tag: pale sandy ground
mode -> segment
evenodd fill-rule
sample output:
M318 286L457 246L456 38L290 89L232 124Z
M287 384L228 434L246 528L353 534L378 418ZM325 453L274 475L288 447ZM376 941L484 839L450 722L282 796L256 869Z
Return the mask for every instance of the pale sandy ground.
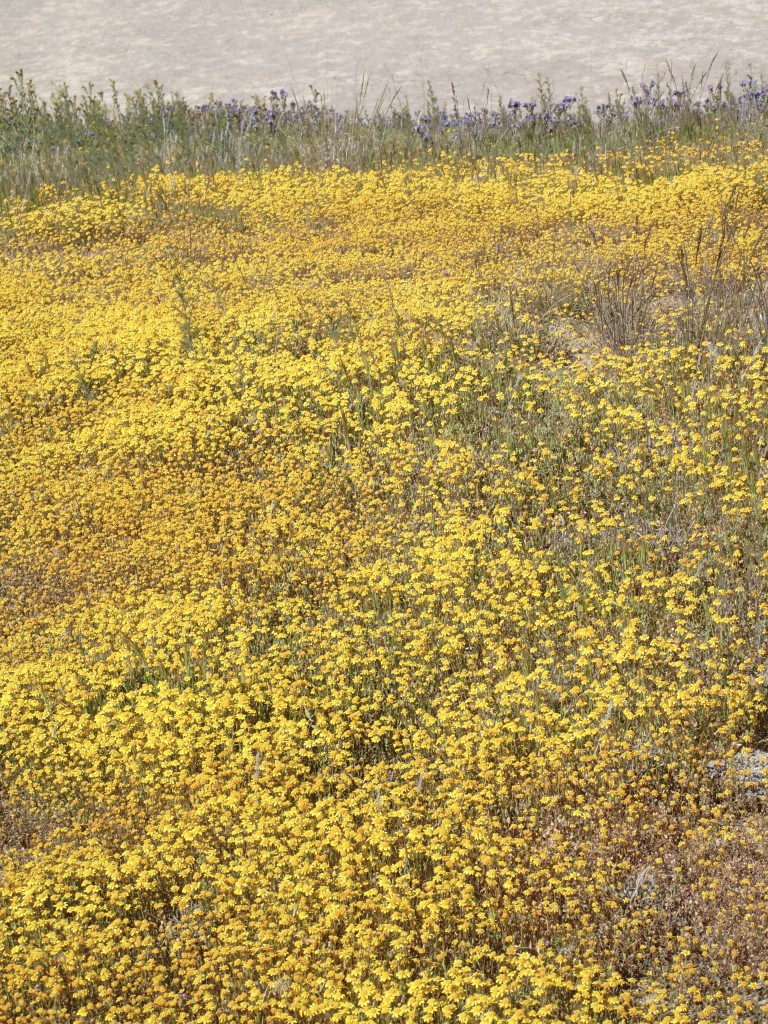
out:
M0 87L21 67L46 96L53 84L66 82L76 89L89 82L105 90L113 78L122 94L155 79L195 103L209 97L248 99L282 86L303 99L313 84L338 108L353 105L367 79L366 108L385 92L407 96L413 108L424 106L425 82L431 82L440 99L449 98L452 81L462 102L532 97L538 73L551 79L557 98L583 87L591 103L606 99L609 92L623 88L622 70L634 84L658 74L669 60L678 76L689 77L693 67L703 71L715 57L715 73L731 64L736 80L750 67L758 74L768 66L768 24L766 0L742 0L738 4L715 0L548 0L484 0L478 3L439 0L130 0L0 0Z

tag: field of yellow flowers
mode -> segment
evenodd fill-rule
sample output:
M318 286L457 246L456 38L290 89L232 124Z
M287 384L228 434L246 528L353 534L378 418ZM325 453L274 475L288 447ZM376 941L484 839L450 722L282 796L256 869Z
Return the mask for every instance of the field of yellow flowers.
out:
M0 1023L107 1024L448 1024L761 1022L768 1014L768 832L760 785L736 769L768 743L765 634L768 615L768 158L746 146L738 159L670 143L593 171L560 157L368 171L287 169L191 176L157 172L85 195L6 203L0 223Z

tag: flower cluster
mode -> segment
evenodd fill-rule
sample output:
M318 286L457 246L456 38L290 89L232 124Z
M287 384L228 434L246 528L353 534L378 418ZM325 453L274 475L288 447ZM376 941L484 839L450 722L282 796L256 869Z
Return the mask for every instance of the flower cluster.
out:
M246 103L233 99L228 102L217 100L198 105L185 111L194 123L217 122L223 120L227 128L243 133L266 129L277 130L294 126L307 128L316 125L330 114L332 120L339 122L344 119L341 113L326 112L318 101L319 97L299 103L294 99L290 99L286 89L271 90L268 100Z
M758 146L727 166L717 151L669 143L592 173L560 157L352 173L341 168L186 176L156 172L85 195L8 205L0 220L0 1017L18 1024L298 1022L740 1022L759 1019L768 1001L767 842L760 794L735 769L765 737L768 594L768 244L767 163Z

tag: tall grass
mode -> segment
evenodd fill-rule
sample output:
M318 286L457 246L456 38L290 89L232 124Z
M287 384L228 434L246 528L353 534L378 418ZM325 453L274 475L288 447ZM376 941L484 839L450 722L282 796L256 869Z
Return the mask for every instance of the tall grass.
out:
M169 94L156 82L121 98L113 82L111 96L85 87L78 96L63 85L46 100L19 70L0 93L0 201L15 194L34 206L39 200L41 186L53 186L57 192L97 190L102 182L145 173L152 169L213 173L220 170L255 169L297 163L316 170L337 164L360 171L398 163L418 167L437 161L445 153L483 161L526 152L542 158L562 151L588 166L600 166L611 154L652 145L670 134L687 143L732 139L734 159L746 138L764 146L768 130L768 87L750 75L735 88L727 77L707 84L708 75L679 82L670 71L667 81L630 85L592 109L585 96L566 95L556 102L548 81L539 80L537 100L512 100L462 109L455 94L450 104L441 103L430 88L425 109L413 111L406 100L385 102L383 96L367 111L363 95L352 109L338 112L314 90L312 99L299 102L282 89L248 102L217 100L193 107L180 94Z

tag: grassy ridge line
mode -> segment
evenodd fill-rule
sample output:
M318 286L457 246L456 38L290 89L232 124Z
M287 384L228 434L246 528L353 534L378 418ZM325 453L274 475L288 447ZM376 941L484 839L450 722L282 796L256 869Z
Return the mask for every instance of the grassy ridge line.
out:
M46 101L19 70L0 94L0 201L14 194L35 205L41 185L54 186L57 192L98 190L102 182L148 173L153 167L184 172L255 169L298 163L313 170L339 165L358 171L397 164L417 166L433 163L446 153L463 158L491 160L524 152L543 157L564 151L588 167L597 167L614 153L646 147L669 135L693 144L729 139L734 145L732 159L738 158L738 144L748 139L764 145L768 130L768 89L750 75L736 87L722 78L715 83L676 81L642 83L591 108L583 94L555 101L549 83L540 81L537 101L510 101L462 111L455 97L452 105L441 104L430 89L425 111L412 112L406 100L399 107L379 101L369 113L361 106L339 113L314 92L312 100L298 103L284 89L248 103L212 101L193 107L178 94L168 95L158 83L120 98L114 85L110 98L88 86L78 97L63 86Z

